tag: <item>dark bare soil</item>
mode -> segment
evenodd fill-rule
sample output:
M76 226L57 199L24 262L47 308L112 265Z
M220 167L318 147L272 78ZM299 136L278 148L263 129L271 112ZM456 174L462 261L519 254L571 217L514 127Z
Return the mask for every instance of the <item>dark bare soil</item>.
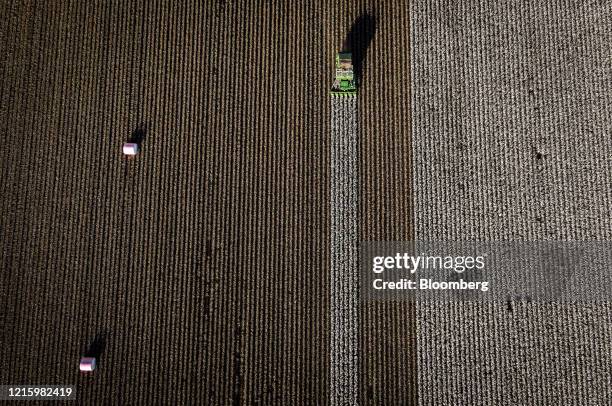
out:
M408 240L411 232L408 12L406 5L372 7L366 2L345 2L323 7L310 2L260 2L74 1L2 1L0 8L0 190L0 384L77 384L81 404L319 404L327 402L329 386L329 181L330 107L328 89L333 77L333 59L354 23L365 14L376 20L376 30L362 57L362 81L359 104L360 134L360 240ZM364 403L409 403L415 394L414 311L408 303L365 304L361 311L361 398ZM100 367L93 376L81 376L77 368L80 355L98 354ZM129 160L121 154L121 143L130 140L142 141L142 152Z

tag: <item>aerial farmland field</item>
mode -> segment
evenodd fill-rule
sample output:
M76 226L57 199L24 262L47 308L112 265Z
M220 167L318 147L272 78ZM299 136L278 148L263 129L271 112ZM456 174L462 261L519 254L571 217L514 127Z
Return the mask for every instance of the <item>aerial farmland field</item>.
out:
M367 51L360 111L363 189L360 228L364 239L408 239L410 231L409 130L409 88L386 74L390 63L406 79L409 74L407 57L408 37L406 7L345 2L326 7L303 3L121 1L71 2L2 1L1 81L2 251L0 382L5 383L76 384L83 403L248 403L315 404L328 399L329 339L329 147L330 107L328 91L333 77L333 59L357 17L376 11L376 34ZM362 342L371 352L388 345L399 365L408 364L412 338L408 315L382 314L365 309L362 314L377 326L366 330ZM410 398L408 368L391 367L374 357L364 365L363 392L378 397L387 391ZM100 336L104 347L95 377L78 374L78 358ZM135 158L124 158L120 146L136 132L143 138L142 151ZM395 213L406 220L395 225ZM390 153L396 157L392 162L382 158ZM381 173L397 175L381 180Z
M400 1L284 2L280 1L0 0L0 402L7 385L74 385L78 404L446 405L481 404L612 405L612 301L557 303L511 297L499 302L453 303L366 299L359 283L358 251L369 242L446 241L611 241L612 105L612 2L552 1L548 2ZM345 68L359 85L347 95L330 94L331 83L339 79L340 51L352 51Z

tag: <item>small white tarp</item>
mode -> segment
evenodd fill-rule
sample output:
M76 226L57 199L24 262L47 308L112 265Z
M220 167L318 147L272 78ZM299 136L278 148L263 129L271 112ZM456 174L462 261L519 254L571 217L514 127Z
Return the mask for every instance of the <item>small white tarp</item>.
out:
M84 371L88 372L90 371L94 371L96 366L96 358L90 357L82 357L80 363L80 371Z
M132 156L137 154L139 149L138 144L134 143L124 143L123 146L123 154L126 155Z

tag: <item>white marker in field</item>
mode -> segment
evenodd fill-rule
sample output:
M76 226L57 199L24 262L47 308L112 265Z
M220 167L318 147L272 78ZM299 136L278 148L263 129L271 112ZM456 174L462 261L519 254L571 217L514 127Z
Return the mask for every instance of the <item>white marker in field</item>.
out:
M139 150L139 148L138 144L134 143L124 143L123 146L123 154L129 156L133 156L137 154Z
M96 364L96 358L92 357L82 357L80 361L79 370L85 372L90 372L95 370Z

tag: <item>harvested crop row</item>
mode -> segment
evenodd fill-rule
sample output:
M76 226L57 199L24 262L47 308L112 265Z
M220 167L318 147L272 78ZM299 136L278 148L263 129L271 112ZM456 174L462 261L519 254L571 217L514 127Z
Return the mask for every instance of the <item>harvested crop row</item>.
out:
M357 228L358 180L357 149L358 130L357 123L357 98L332 97L331 138L331 172L330 189L331 239L330 243L331 259L330 311L331 327L330 346L331 350L330 367L330 404L335 405L357 404L357 398L359 381L358 356L358 306L359 302L357 254L358 238Z

